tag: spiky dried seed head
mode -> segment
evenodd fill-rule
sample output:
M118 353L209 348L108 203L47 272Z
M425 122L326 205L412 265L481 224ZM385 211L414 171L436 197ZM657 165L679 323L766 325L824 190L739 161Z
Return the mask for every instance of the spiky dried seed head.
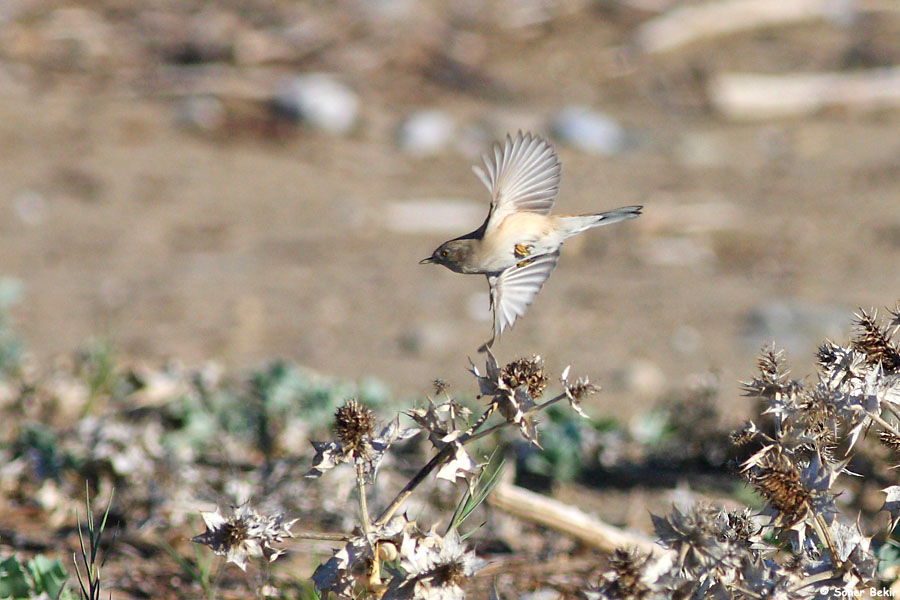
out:
M368 441L374 433L375 419L371 410L361 404L355 399L350 399L335 412L335 434L348 451L359 452L365 452L368 447Z
M875 310L870 314L861 310L856 316L855 326L858 331L851 343L854 349L865 354L867 364L872 365L881 364L886 373L895 373L900 371L900 352L891 340L891 335L887 328L880 326L877 321L877 314Z
M247 539L247 535L249 530L247 521L241 519L232 519L223 524L221 534L224 545L229 548L237 546Z
M435 395L439 395L445 392L451 386L448 382L442 378L437 378L433 380L433 386Z
M878 433L879 442L886 447L895 451L900 452L900 436L893 432L888 430L883 430Z
M509 388L515 389L525 385L529 395L533 398L538 398L542 395L548 381L543 369L543 359L536 355L528 359L524 358L518 359L506 365L501 371L500 378Z
M795 385L789 380L789 371L785 364L784 350L777 350L773 345L762 350L758 358L757 363L760 375L749 382L741 382L745 395L767 398L775 398L776 394L790 392Z
M450 586L463 587L466 577L464 565L459 562L454 560L449 562L437 565L430 573L436 583L441 586Z
M581 377L568 387L568 393L576 400L580 400L599 391L600 387L591 383L587 377Z
M776 511L786 527L793 525L805 517L808 509L811 493L802 483L799 471L790 459L779 452L774 451L769 453L752 472L748 472L748 480Z
M827 340L818 347L816 354L817 361L821 367L826 368L830 367L839 361L839 353L838 355L839 346L828 340Z
M759 432L754 423L747 421L741 429L733 431L729 434L730 440L734 446L741 447L751 442Z
M727 524L723 529L723 537L729 541L749 543L754 536L759 533L760 527L753 521L750 509L732 510L726 513L727 520Z
M608 596L616 598L625 598L640 600L646 597L652 591L642 580L642 572L649 558L634 548L629 549L617 548L614 553L608 560L613 573L607 588Z

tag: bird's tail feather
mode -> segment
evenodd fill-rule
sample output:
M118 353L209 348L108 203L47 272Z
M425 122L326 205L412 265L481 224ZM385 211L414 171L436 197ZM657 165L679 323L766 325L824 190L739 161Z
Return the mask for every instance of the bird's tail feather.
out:
M642 206L628 206L601 213L573 216L562 217L562 222L568 238L573 236L587 229L591 228L615 223L635 218L641 215Z

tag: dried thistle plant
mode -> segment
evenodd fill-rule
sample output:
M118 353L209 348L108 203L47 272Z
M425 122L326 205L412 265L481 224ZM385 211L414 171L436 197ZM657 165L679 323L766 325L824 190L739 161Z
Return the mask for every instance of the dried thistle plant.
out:
M892 374L900 370L900 351L893 342L889 327L880 325L877 319L877 311L871 310L871 314L861 310L856 316L857 335L851 340L852 348L864 354L866 358L866 362L871 366L881 365L886 373Z
M312 443L315 453L307 477L319 478L344 463L356 468L356 489L359 505L357 527L349 533L296 533L294 537L341 541L341 546L314 572L313 583L322 594L334 593L342 597L372 597L398 600L415 598L447 600L463 597L467 581L485 564L465 544L456 528L465 519L453 517L448 531L440 536L433 527L425 529L397 512L421 483L431 476L451 481L464 480L468 495L464 512L469 515L486 496L497 473L485 477L484 466L470 456L467 445L505 427L516 427L527 440L538 446L536 414L565 399L580 415L584 415L578 401L600 389L584 377L569 383L567 367L560 380L564 389L550 400L539 402L549 382L541 357L522 358L500 367L488 351L484 375L472 365L481 396L491 399L478 418L450 397L444 380L434 381L435 399L426 396L426 406L403 412L416 426L401 429L398 417L380 426L372 410L353 398L335 411L332 440ZM281 552L273 545L290 535L290 524L281 517L262 517L245 503L227 517L218 512L202 513L208 531L194 538L245 570L249 558L261 556L272 561ZM394 443L410 438L420 432L425 432L434 452L430 460L406 482L376 518L369 513L369 488L376 480L379 466ZM495 414L497 423L488 424Z
M741 387L746 394L760 399L760 416L730 435L734 444L751 452L739 469L767 505L758 515L701 505L673 511L665 517L653 516L656 533L668 552L644 558L617 552L593 597L598 598L656 600L672 598L793 599L892 595L889 589L872 587L878 580L872 537L862 532L856 515L843 515L836 504L835 482L850 475L846 467L859 439L871 431L883 445L895 452L900 448L900 354L891 337L900 325L900 302L886 325L879 322L874 311L857 314L856 333L846 346L826 341L817 350L818 376L812 383L790 379L784 353L772 347L763 349L758 362L759 374ZM884 488L885 499L882 510L890 516L890 531L900 522L900 484Z
M207 528L204 533L194 537L191 541L210 547L215 554L225 556L227 562L233 563L245 571L249 558L263 557L270 562L279 557L284 551L273 545L293 536L289 530L296 520L286 520L283 515L269 516L262 516L246 503L238 507L232 507L232 514L226 517L219 511L200 513Z

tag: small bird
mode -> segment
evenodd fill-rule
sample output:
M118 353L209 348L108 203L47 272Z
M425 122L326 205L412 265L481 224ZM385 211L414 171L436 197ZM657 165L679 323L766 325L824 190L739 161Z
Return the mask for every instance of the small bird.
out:
M572 216L549 214L558 193L561 169L554 147L539 136L520 131L514 139L507 135L504 144L494 143L491 153L483 155L484 169L474 165L475 173L492 194L492 200L488 215L483 224L473 232L445 242L419 264L440 264L457 273L486 275L489 284L493 324L492 337L478 351L486 351L507 327L511 326L532 302L557 264L561 247L567 239L588 229L638 217L641 213L642 206L629 206L602 213Z

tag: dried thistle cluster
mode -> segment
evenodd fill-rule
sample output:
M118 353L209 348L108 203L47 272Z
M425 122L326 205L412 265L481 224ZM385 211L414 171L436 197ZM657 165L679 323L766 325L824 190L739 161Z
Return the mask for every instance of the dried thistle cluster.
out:
M846 347L827 341L817 351L818 376L813 383L791 379L783 352L765 348L758 361L759 375L742 385L745 393L761 401L761 421L748 423L731 437L746 453L739 471L767 503L760 515L696 505L687 510L674 509L670 516L653 518L656 533L668 552L653 557L619 553L596 591L597 597L629 599L700 598L777 599L855 597L875 582L877 561L872 548L872 537L863 534L857 518L843 516L836 503L835 481L851 475L846 468L858 440L871 430L887 448L900 449L900 350L892 339L900 323L900 313L895 309L888 324L880 324L874 311L857 314L855 333ZM886 498L882 509L891 515L891 530L900 518L900 485L885 489Z
M285 552L272 544L283 542L285 538L292 537L290 529L296 520L287 520L282 516L262 516L246 503L238 507L232 507L232 514L226 518L219 510L201 513L207 530L202 534L192 538L193 542L209 546L215 553L226 557L227 562L232 562L243 570L247 568L248 559L254 557L263 557L270 562Z
M538 445L536 414L565 399L582 416L579 400L600 389L584 377L568 383L568 367L561 376L562 391L551 399L541 401L549 380L540 357L520 359L501 367L489 352L483 374L472 365L481 396L490 400L478 418L447 394L447 384L441 380L434 381L435 398L427 398L425 406L404 412L413 422L415 427L401 428L398 417L380 426L371 410L353 398L334 412L333 440L312 443L315 453L307 478L319 478L343 463L356 468L359 524L350 534L294 534L298 537L312 537L342 541L341 547L313 573L313 580L319 592L344 597L369 597L399 600L418 598L448 600L464 597L466 583L485 563L464 545L458 528L465 517L453 519L442 535L435 527L425 528L397 512L416 488L432 474L438 479L465 482L464 490L483 499L487 491L478 489L486 463L470 456L467 445L501 428L513 426L533 445ZM217 512L203 514L208 531L194 538L245 569L248 557L263 557L272 560L281 552L272 545L288 537L290 524L282 516L262 517L247 505L242 505L228 518ZM425 433L435 455L409 480L377 517L370 515L368 487L375 483L379 467L393 445L421 433ZM489 424L495 414L500 418Z

